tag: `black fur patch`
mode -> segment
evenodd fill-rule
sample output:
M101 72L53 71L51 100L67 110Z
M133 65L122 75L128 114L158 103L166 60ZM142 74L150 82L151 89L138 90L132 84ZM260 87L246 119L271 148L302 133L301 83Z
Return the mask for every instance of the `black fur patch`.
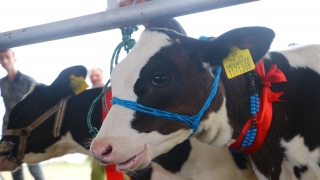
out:
M154 160L156 162L166 169L167 170L173 173L179 172L181 169L184 163L187 161L192 148L191 145L190 140L188 139L186 140L180 144L177 145L171 150L167 153L163 155L160 156Z
M154 159L154 162L156 162L162 166L163 168L172 173L175 173L180 171L184 163L187 161L192 148L191 144L189 139L186 140L176 146L167 153L160 156ZM151 179L152 171L154 171L150 168L146 169L136 171L132 177L133 180L149 180Z
M138 170L133 173L134 174L130 173L128 173L126 174L132 178L132 180L151 180L151 178L153 170L152 168L148 168L146 169Z
M300 179L302 174L308 170L307 166L299 166L301 167L295 166L294 169L294 173L297 178Z
M242 153L238 153L234 152L235 153L231 153L232 156L238 168L242 170L247 168L248 162L248 161L244 156Z

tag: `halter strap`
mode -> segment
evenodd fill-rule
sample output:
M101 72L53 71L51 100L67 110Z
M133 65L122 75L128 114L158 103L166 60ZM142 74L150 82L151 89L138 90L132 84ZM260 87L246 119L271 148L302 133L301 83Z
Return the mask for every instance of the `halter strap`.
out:
M60 103L54 106L48 110L43 114L35 121L28 126L24 128L18 129L10 129L5 131L3 135L4 136L19 136L20 142L19 140L19 145L17 151L17 158L12 158L15 163L22 164L21 160L23 159L27 142L27 139L29 135L33 130L39 126L55 113L57 112L54 125L53 131L54 137L56 137L60 136L62 123L63 121L65 111L68 99L69 98L65 98L60 101Z
M54 138L55 137L59 137L61 133L61 128L63 121L65 112L68 99L69 98L64 98L66 99L62 99L59 105L57 114L56 115L53 131Z

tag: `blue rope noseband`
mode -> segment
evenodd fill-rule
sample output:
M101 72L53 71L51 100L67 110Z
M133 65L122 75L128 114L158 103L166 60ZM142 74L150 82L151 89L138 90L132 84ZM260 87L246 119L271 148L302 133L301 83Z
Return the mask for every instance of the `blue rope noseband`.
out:
M219 66L216 71L211 93L210 94L204 105L198 114L191 116L177 114L160 110L144 106L136 102L129 100L123 100L116 97L113 97L113 98L111 102L114 106L116 104L127 108L130 109L144 113L157 117L175 121L179 121L184 123L190 128L193 130L192 134L189 136L191 136L195 133L198 128L200 124L200 121L204 113L208 108L211 102L215 96L218 88L218 83L220 78L221 66Z

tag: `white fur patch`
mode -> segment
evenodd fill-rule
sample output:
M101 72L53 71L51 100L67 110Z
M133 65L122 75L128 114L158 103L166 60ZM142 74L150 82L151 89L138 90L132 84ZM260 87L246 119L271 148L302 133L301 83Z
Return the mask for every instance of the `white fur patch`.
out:
M152 166L153 170L151 176L151 180L192 180L192 178L185 178L185 177L180 175L180 172L178 176L178 174L174 174L164 169L163 167L156 163L152 163Z
M54 144L49 147L45 149L45 153L26 153L22 161L26 163L31 164L38 163L42 161L47 160L54 157L59 157L65 155L65 154L80 153L87 155L89 154L87 150L76 142L72 137L71 133L69 132L68 131L66 135L61 137L61 139Z
M280 180L298 180L295 175L294 172L294 170L292 166L288 161L284 160L283 161L281 165L281 173L279 179Z
M240 170L235 163L227 147L213 148L207 144L202 143L194 138L190 138L192 148L189 156L187 160L182 167L180 172L176 173L186 178L189 178L194 180L217 179L225 180L238 179L255 180L256 178L252 172L248 167L248 169Z
M280 142L282 146L287 150L285 152L287 159L292 170L295 166L301 167L299 166L307 166L308 170L301 175L301 179L303 180L312 179L320 179L320 168L318 164L318 161L320 157L320 148L317 148L313 151L309 151L308 147L305 146L303 136L302 138L300 135L296 135L291 141L287 142L283 140ZM290 177L295 177L293 173Z
M226 146L229 141L230 141L232 134L233 131L230 125L229 126L229 121L227 117L226 101L225 97L222 104L222 105L219 111L210 113L207 119L202 120L202 121L196 133L195 132L195 137L199 140L204 143L210 143L208 144L214 147L219 147Z
M296 135L291 141L287 142L283 140L281 140L280 144L286 149L285 153L286 157L283 161L281 165L281 173L279 179L280 180L298 180L294 173L294 167L296 167L307 166L308 170L301 174L301 179L299 180L308 180L312 179L316 180L320 179L320 168L317 162L319 162L318 161L320 157L320 148L315 149L314 151L310 152L306 146L305 146L303 137L300 136L300 135ZM252 166L253 170L257 176L259 180L262 179L260 180L268 179L263 175L262 175L255 165L251 159L250 159Z
M288 59L290 66L297 68L309 68L320 74L320 45L308 45L304 46L299 46L288 49L289 50L279 51L279 53L280 53L286 57Z
M130 122L133 118L134 111L118 105L113 105L110 110L103 123L97 135L94 139L91 144L90 151L99 148L103 148L107 146L107 145L111 145L114 151L117 151L112 155L116 156L115 161L123 161L133 156L144 148L146 142L139 135L137 131L131 128L131 124Z

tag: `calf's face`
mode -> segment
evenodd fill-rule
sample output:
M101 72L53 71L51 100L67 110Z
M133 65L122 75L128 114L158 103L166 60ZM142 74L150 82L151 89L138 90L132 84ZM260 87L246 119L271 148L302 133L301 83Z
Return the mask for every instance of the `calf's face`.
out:
M241 48L248 48L253 45L246 42L239 44L232 42L221 44L228 36L209 41L193 39L165 29L151 29L143 32L138 42L123 61L116 66L111 75L112 89L113 96L121 99L134 101L145 106L178 114L192 116L198 113L203 106L211 91L217 65L221 64L222 59L227 56L231 47L235 45ZM193 130L181 122L168 120L132 110L119 105L115 103L110 110L98 134L91 144L90 153L103 164L116 163L119 170L128 171L145 168L155 157L165 153L189 137ZM227 119L226 100L224 86L220 80L216 95L201 120L201 124L195 134L199 140L215 146L225 146L231 138L232 130ZM261 28L268 32L272 30Z

